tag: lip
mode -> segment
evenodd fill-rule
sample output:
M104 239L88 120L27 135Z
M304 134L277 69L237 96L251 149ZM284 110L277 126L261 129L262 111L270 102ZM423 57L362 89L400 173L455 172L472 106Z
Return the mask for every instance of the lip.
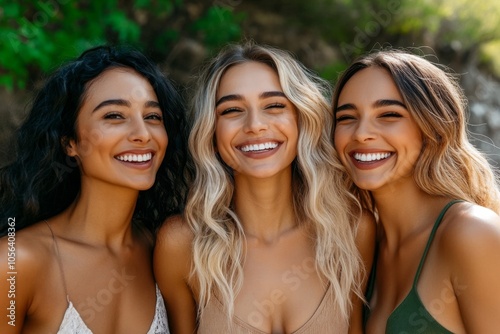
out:
M391 160L392 157L396 155L395 152L385 150L373 149L364 149L362 150L351 150L348 154L354 166L359 169L364 170L369 170L377 168L382 165L384 165L387 161ZM364 162L363 159L367 159Z
M250 141L246 141L236 146L236 149L242 154L247 157L257 159L261 159L266 158L274 154L281 146L283 142L273 139L265 138Z
M134 149L136 150L129 150L123 151L118 154L114 156L115 160L124 165L133 168L137 169L141 169L141 170L150 168L152 166L154 157L156 152L150 149L144 150L140 150ZM146 158L148 160L142 160Z

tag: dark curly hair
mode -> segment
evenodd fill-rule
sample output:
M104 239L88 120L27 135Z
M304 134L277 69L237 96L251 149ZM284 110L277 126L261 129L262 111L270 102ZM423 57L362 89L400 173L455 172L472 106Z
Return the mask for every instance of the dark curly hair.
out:
M6 235L8 218L15 217L18 230L44 219L51 217L63 211L75 200L81 188L80 177L80 170L76 161L65 154L65 145L69 139L77 139L76 128L77 116L85 98L89 83L109 68L131 68L149 81L155 92L160 106L169 140L165 156L158 172L154 185L148 190L140 192L133 218L133 224L140 224L153 232L167 216L178 213L182 210L187 189L189 176L187 145L187 124L185 118L185 111L180 94L154 63L139 51L128 47L100 46L85 51L81 56L58 69L45 83L34 99L27 118L17 132L15 161L0 169L0 236Z

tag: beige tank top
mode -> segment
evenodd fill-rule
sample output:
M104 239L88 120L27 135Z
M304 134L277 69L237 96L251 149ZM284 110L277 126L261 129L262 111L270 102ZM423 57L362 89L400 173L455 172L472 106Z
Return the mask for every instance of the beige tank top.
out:
M299 328L293 332L288 334L331 334L329 333L343 334L348 332L348 324L336 309L335 300L331 286L330 284L319 305L312 316ZM230 323L227 322L227 317L222 304L218 298L213 297L204 310L199 320L198 334L230 333L233 334L268 334L243 321L240 317L233 316Z

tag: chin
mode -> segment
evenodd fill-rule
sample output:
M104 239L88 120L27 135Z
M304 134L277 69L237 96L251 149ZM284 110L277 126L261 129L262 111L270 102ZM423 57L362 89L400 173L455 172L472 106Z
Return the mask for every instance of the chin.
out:
M148 190L152 188L155 182L155 180L151 180L153 181L138 182L134 184L130 185L130 187L136 190L140 191L144 191Z
M355 180L353 181L356 186L362 190L371 191L373 191L379 188L380 188L381 184L380 183L376 183L372 181L360 180Z

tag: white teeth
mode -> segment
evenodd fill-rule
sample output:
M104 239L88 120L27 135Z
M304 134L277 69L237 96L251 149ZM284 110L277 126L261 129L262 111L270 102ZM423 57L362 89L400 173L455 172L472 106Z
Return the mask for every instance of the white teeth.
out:
M143 162L151 160L152 156L152 153L148 153L144 154L127 154L115 157L119 160L129 162Z
M391 157L391 153L371 153L365 154L359 153L355 153L354 156L355 159L359 161L366 162L376 161L388 158L390 155Z
M277 147L278 145L278 143L274 142L267 142L265 143L249 145L242 146L241 149L244 152L256 151L260 151L264 150L273 149Z

